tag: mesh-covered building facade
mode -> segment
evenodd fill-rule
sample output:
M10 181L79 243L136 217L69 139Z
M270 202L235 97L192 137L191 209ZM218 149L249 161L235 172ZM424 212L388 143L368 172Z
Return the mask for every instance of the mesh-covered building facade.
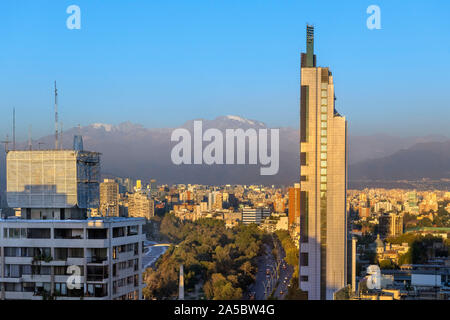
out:
M7 200L9 208L36 209L42 208L49 209L82 209L97 208L99 204L100 155L96 152L69 150L36 150L30 151L19 150L7 152Z

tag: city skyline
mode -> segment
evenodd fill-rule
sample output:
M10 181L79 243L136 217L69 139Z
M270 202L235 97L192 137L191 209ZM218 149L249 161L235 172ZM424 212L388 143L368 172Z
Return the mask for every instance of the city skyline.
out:
M339 75L340 97L336 104L344 106L350 122L349 132L356 134L384 132L403 136L437 134L450 135L444 119L448 118L448 93L445 88L450 72L446 64L447 41L442 41L442 34L450 29L444 13L449 4L435 1L424 4L414 0L405 6L380 0L382 30L367 30L367 5L329 2L325 5L291 2L284 4L227 3L207 4L200 1L176 6L138 2L125 8L118 3L94 4L81 0L82 24L80 30L68 30L65 25L67 3L55 4L49 1L34 4L19 2L2 4L0 16L3 25L0 34L8 43L8 49L0 54L3 72L7 75L1 83L3 97L0 122L2 136L11 131L11 109L16 106L18 139L27 140L28 125L33 124L32 134L39 137L52 133L52 84L57 79L60 92L60 118L66 128L97 122L116 124L122 121L124 107L128 111L125 119L149 127L173 127L193 118L212 118L218 115L217 110L227 109L227 114L237 114L246 118L256 118L273 126L297 126L298 115L295 106L299 99L298 84L298 54L302 49L302 30L306 22L313 22L323 36L316 45L321 54L318 65L328 60ZM423 60L429 53L432 48L432 57ZM420 78L430 79L424 85ZM422 114L423 106L429 111ZM175 89L179 95L170 94Z

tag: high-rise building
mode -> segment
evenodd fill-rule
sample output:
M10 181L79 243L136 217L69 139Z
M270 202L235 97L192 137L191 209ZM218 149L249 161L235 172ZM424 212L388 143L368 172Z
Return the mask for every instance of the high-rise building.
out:
M150 220L154 215L154 200L148 198L148 196L144 193L137 192L129 195L128 201L128 213L129 217L143 217Z
M114 180L110 179L104 179L104 182L100 184L100 211L103 216L119 216L119 185Z
M289 226L291 226L297 223L299 223L300 219L300 184L295 184L294 187L289 188L289 194L288 192L289 200L288 218Z
M379 217L379 233L384 237L382 238L392 237L396 237L403 234L404 229L403 224L403 216L402 214L392 213L386 213L388 214L384 214Z
M141 180L137 180L136 182L135 191L140 191L142 189L142 185Z
M142 299L142 257L144 236L142 229L145 219L105 218L87 218L88 210L99 208L99 187L100 161L99 154L81 150L82 142L80 138L74 150L9 151L7 155L7 195L8 205L21 213L19 217L0 219L0 299L21 299L40 300L46 297L53 297L59 300ZM75 272L80 276L71 281Z
M157 183L156 179L151 179L150 182L150 191L152 194L157 192Z
M314 53L314 26L307 26L307 51L301 55L301 116L300 133L301 143L300 150L301 172L300 184L301 189L300 228L300 265L299 280L301 290L306 291L309 300L330 300L334 298L334 293L344 287L347 283L347 229L346 206L346 163L347 123L345 118L339 114L335 107L335 98L333 77L329 68L316 66L316 57Z

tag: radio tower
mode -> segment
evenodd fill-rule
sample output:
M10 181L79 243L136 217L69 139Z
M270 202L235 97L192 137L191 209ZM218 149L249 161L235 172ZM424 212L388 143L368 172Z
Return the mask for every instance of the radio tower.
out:
M59 145L61 151L63 147L63 122L60 122L60 136Z
M58 150L58 139L59 141L58 132L58 108L57 97L57 93L56 80L54 83L55 105L54 104L55 115L55 150Z

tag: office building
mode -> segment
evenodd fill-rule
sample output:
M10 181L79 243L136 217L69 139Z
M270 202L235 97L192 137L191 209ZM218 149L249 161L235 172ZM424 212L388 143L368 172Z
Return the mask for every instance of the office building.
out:
M347 231L346 208L346 165L347 123L345 118L339 114L335 107L335 97L333 77L329 68L316 66L316 57L314 53L314 27L307 25L307 52L301 56L301 112L300 137L301 141L300 152L301 169L300 186L301 190L300 227L300 267L299 278L301 290L306 291L309 300L332 300L336 292L344 287L347 283Z

